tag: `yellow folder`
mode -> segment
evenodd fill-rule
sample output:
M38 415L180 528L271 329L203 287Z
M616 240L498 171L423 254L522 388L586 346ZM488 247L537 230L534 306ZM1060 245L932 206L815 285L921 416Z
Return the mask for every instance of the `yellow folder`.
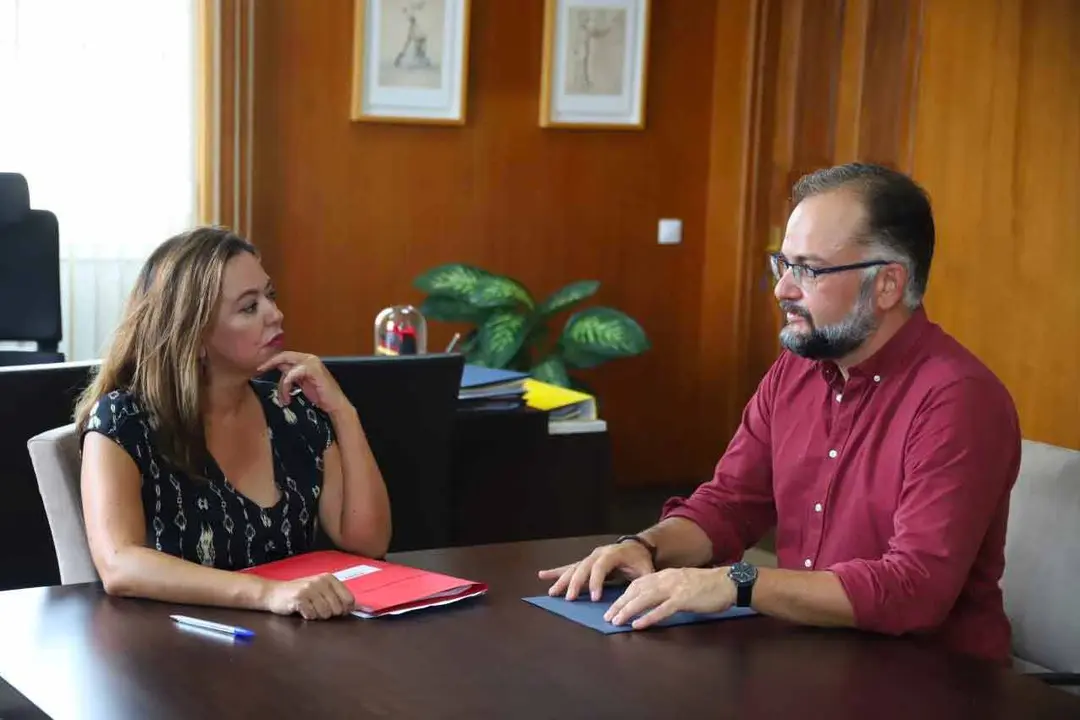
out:
M528 377L524 382L526 406L549 412L550 418L554 420L597 420L597 414L595 398L585 393L541 382Z

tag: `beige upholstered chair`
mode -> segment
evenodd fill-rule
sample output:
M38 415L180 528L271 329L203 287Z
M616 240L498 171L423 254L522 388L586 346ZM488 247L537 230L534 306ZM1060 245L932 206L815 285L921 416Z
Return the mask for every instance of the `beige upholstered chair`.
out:
M1040 674L1046 681L1059 685L1080 686L1080 520L1080 451L1024 440L1020 472L1011 496L1003 587L1006 610L1012 624L1014 664L1019 671Z
M99 579L90 555L82 509L80 487L80 451L78 435L74 423L33 436L27 443L54 543L62 584L93 582Z

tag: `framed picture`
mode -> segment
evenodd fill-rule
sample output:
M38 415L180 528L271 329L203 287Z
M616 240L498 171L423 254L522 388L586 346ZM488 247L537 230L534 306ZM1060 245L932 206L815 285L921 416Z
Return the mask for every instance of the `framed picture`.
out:
M544 31L540 123L542 127L577 127L631 129L644 129L650 0L546 0Z
M362 121L445 124L461 124L465 122L470 0L354 0L354 23L351 119Z

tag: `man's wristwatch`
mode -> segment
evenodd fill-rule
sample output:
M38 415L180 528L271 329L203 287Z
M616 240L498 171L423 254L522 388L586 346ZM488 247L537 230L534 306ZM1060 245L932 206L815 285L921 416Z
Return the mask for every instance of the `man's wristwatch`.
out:
M639 535L623 535L616 539L615 543L618 544L627 541L633 541L638 543L645 547L649 553L652 564L655 570L657 567L657 547L652 543L646 540Z
M736 607L750 607L752 598L752 590L758 576L758 570L754 565L741 561L733 564L729 569L728 575L735 584L737 590Z

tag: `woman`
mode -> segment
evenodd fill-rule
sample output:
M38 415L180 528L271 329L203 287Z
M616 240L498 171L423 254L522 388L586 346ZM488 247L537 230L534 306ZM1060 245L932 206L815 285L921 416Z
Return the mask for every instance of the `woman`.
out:
M386 488L355 410L318 357L283 350L282 314L254 246L224 229L202 228L168 239L147 259L98 375L77 404L76 422L82 433L82 494L90 551L107 593L175 602L259 609L311 619L342 615L354 608L351 593L330 574L284 583L232 571L310 550L319 525L339 549L374 558L386 553L390 535L390 511ZM282 371L278 383L252 379L274 369Z

